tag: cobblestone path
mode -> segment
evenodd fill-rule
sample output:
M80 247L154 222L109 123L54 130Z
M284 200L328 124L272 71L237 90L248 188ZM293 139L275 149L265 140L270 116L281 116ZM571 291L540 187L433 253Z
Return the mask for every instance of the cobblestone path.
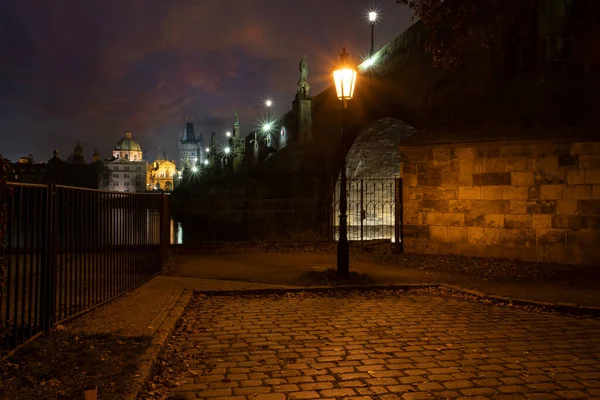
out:
M237 297L203 297L185 313L186 322L179 328L166 349L168 355L182 370L168 378L175 391L187 398L251 400L306 399L383 399L474 398L511 399L600 398L600 321L559 316L410 292L385 291L377 293L320 294L298 294Z

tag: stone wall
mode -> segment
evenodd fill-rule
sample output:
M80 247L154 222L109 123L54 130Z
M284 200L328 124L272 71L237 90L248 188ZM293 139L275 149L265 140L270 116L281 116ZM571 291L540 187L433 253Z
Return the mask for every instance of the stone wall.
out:
M404 249L408 253L453 254L478 257L494 257L536 261L591 265L600 264L600 142L569 142L565 140L538 140L462 144L412 145L401 146L404 208Z

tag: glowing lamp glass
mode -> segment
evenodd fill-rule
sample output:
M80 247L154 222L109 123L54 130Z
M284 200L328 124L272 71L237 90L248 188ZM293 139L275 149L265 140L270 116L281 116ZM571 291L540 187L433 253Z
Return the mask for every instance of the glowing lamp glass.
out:
M337 69L332 72L338 99L343 100L348 100L352 99L354 92L357 74L356 68L350 64L348 54L345 49L344 49L340 57L340 64Z
M370 11L368 14L369 20L371 22L376 22L377 18L377 12L373 11Z
M272 100L266 100L265 103L266 107L271 107L273 103Z
M227 131L226 134L227 137L231 137L231 132L229 131Z
M193 168L192 166L192 172L196 173L197 171L198 173L198 169L195 165Z
M204 160L204 164L207 165L209 164L209 160Z
M227 154L229 154L231 150L230 149L229 147L225 147L224 149L224 153Z
M206 147L208 148L205 148L205 152L208 153L210 152L210 148Z

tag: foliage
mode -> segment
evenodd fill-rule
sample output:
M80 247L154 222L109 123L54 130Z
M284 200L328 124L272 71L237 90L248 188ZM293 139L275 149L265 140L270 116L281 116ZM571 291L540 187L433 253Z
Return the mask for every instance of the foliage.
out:
M5 239L5 233L8 220L8 210L7 201L11 190L6 181L6 175L8 166L8 162L0 154L0 299L3 294L3 289L7 267L4 255ZM5 325L0 317L0 338L4 336L7 332Z
M419 19L428 31L428 38L425 49L432 55L435 66L450 69L454 68L462 63L462 50L467 41L474 39L487 48L493 50L501 47L507 29L517 21L517 17L522 9L526 6L522 0L395 0L399 4L408 5L414 13L413 19Z

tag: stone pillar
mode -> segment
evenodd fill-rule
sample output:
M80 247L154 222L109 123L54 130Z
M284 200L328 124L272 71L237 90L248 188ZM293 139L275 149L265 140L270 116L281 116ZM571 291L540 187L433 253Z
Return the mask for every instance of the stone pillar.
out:
M244 163L245 153L246 151L245 146L246 142L244 137L242 137L240 127L238 114L237 111L234 115L234 124L232 133L233 151L233 168L234 174L243 168Z
M312 99L309 97L303 97L297 95L294 104L297 112L298 124L297 128L298 136L298 144L303 145L308 142L312 139Z

